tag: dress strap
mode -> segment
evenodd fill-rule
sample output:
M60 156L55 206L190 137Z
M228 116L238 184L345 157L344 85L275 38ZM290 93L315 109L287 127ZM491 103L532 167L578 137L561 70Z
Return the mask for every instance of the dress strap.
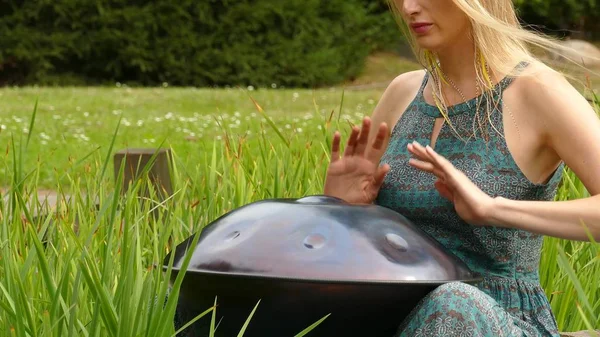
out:
M515 77L516 76L509 76L507 75L497 84L496 89L497 93L504 90L514 81ZM516 65L514 69L517 71L514 71L518 74L525 68L527 67L529 63L525 61L521 61Z
M421 85L419 89L418 94L421 97L423 97L424 90L428 81L429 77L429 73L426 69L425 71L425 75L422 81Z

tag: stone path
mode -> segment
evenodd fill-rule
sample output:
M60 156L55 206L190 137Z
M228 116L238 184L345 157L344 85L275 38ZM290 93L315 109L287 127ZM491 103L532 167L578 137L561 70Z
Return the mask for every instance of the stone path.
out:
M56 205L63 196L58 195L55 190L37 190L38 198L38 202L43 206L47 206L48 209L51 210L55 209ZM9 199L9 194L6 194L10 191L5 188L0 188L0 192L2 197L5 201ZM34 214L34 216L36 215L38 214Z
M587 332L581 331L583 332L564 333L561 334L561 337L600 337L600 330L597 330L597 333L594 335Z

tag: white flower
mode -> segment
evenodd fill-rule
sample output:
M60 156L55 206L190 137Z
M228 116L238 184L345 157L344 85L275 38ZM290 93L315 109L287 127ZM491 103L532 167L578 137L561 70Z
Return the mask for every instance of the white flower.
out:
M84 117L88 117L89 115L89 111L88 113L87 111L83 113Z
M7 126L6 128L6 125L2 124L1 126L0 124L0 129L2 130L6 130Z
M371 106L372 105L376 102L372 99L369 99L368 102Z
M172 118L173 117L173 113L172 112L168 112L165 116L164 118L168 120Z
M138 125L136 126L141 126L145 123L144 122L143 120L138 120L136 124Z
M250 91L253 91L254 89L255 88L251 85L246 88Z
M277 88L277 84L276 83L272 83L271 86L273 89Z

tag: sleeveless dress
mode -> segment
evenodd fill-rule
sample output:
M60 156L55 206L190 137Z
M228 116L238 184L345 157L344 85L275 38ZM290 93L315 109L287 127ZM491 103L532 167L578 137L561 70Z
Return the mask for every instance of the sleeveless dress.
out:
M411 157L406 144L415 140L424 146L430 143L435 118L442 117L438 109L425 101L423 91L429 77L427 73L417 94L392 130L390 142L381 162L392 166L374 203L399 212L434 238L467 264L471 269L483 276L483 281L473 286L458 282L447 283L437 288L424 299L400 325L397 337L469 336L559 336L557 325L548 300L540 284L538 271L543 237L523 230L489 227L476 227L464 222L457 214L451 202L441 196L434 187L435 176L409 166L408 161ZM504 138L502 104L498 104L488 118L484 103L477 118L476 98L449 107L448 115L454 130L445 122L436 141L435 149L469 177L480 189L492 197L499 196L515 200L553 200L562 175L562 163L546 184L534 184L528 180L513 160ZM501 93L512 81L512 77L506 77L494 87L495 101L502 98ZM486 131L480 135L481 126Z

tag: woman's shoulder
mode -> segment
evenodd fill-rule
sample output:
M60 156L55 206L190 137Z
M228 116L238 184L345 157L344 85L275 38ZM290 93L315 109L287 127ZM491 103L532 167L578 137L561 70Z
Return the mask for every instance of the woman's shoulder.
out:
M417 70L405 72L397 76L391 81L386 90L386 94L387 93L395 95L404 95L412 93L416 94L420 88L423 83L426 73L425 69L421 69Z
M390 127L396 124L396 121L400 118L402 114L414 99L422 85L426 73L425 70L415 70L403 73L395 77L389 84L383 93L373 113L372 118L375 126L380 124L378 123L385 122Z
M583 98L583 97L568 80L566 76L543 63L539 62L528 64L528 65L523 71L522 76L519 76L512 84L514 90L518 95L520 99L526 101L531 108L543 108L548 106L548 104L558 100L566 100L575 99L576 97Z

